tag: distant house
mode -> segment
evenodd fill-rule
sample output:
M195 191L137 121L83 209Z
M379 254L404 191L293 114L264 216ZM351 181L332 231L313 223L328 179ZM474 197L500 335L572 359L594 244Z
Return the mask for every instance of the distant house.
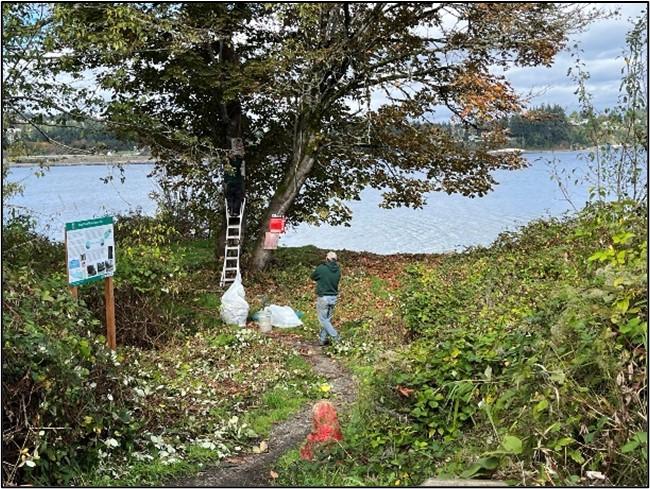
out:
M582 126L587 124L588 122L588 120L586 119L582 119L578 120L568 119L568 121L569 125L574 126Z
M21 128L10 127L6 129L6 135L7 141L8 143L12 143L17 139L18 139L23 131L23 129Z

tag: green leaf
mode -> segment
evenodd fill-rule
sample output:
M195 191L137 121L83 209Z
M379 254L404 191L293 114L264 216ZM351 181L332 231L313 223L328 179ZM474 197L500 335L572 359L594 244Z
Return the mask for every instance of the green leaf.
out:
M499 459L496 457L491 456L493 457L487 457L481 458L478 462L481 466L483 468L487 470L493 470L497 468L499 463Z
M478 463L474 463L469 467L461 473L461 477L464 478L470 478L477 474L482 468L482 466Z
M539 413L547 409L549 405L548 401L545 398L540 401L537 404L533 409L534 414L535 413Z
M523 449L522 441L518 437L510 435L506 435L503 440L501 444L505 451L509 453L518 454L522 453Z
M494 470L498 467L499 463L499 458L492 456L484 457L480 459L475 463L471 465L465 470L461 474L461 478L471 478L480 472L484 470L490 471Z
M621 447L621 452L624 453L628 453L634 450L639 446L639 442L633 439Z
M581 453L577 450L569 450L568 453L571 458L577 463L582 465L585 461L585 460Z
M647 432L638 432L621 448L621 453L628 453L636 449L640 445L645 445L647 442Z
M620 233L614 236L613 237L613 242L616 244L626 244L631 238L635 236L635 234L630 232L623 232L625 233Z
M576 441L572 438L568 437L564 437L560 439L555 443L555 449L559 449L563 447L567 446L575 442Z
M628 310L629 306L629 298L625 298L625 299L620 300L615 303L615 309L620 312L624 313Z

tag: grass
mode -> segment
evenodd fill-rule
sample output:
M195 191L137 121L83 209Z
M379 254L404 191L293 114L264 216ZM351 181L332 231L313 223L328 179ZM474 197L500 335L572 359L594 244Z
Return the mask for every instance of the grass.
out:
M244 419L261 438L267 438L273 425L288 418L299 410L309 398L293 393L288 387L277 387L262 396L261 402L261 406L247 413Z
M261 397L257 406L246 413L244 419L260 437L264 438L268 436L273 425L289 418L293 414L297 412L311 399L317 395L315 389L306 392L297 389L289 382L277 386L265 392ZM308 362L298 355L292 355L285 361L284 368L293 376L302 375L309 379L310 383L315 386L319 383L319 379L314 375Z

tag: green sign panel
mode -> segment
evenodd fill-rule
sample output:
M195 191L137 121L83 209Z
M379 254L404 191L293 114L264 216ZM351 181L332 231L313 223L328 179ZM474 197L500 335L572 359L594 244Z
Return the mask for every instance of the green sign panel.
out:
M69 286L77 286L101 280L114 274L116 267L113 216L107 216L101 218L65 223L68 280Z

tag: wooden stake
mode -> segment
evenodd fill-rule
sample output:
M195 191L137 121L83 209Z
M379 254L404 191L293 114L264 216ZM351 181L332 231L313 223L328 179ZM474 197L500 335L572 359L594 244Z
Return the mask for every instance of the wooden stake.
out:
M114 298L113 277L105 277L105 299L106 317L107 339L108 347L115 351L116 348L116 340L115 319Z

